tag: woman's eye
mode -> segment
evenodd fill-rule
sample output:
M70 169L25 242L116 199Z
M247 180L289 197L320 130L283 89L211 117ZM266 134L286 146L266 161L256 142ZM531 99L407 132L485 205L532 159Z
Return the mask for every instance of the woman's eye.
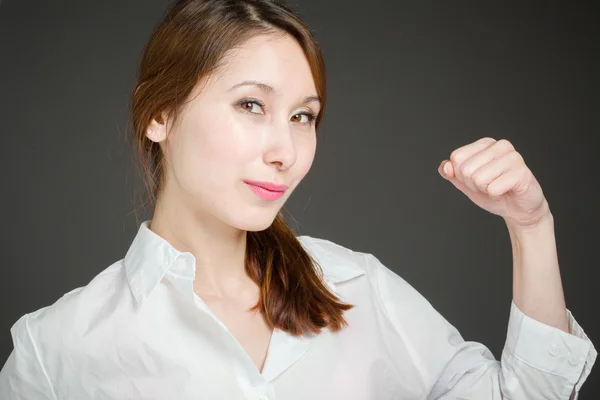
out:
M237 104L243 111L247 113L260 115L265 114L265 105L261 102L255 99L244 99ZM305 125L311 125L316 121L317 115L309 111L303 111L292 116L291 121L295 123L299 123Z
M312 113L308 112L304 112L296 114L292 118L292 122L295 122L303 124L312 124L316 119L316 115Z
M239 104L242 109L247 112L255 114L263 114L262 110L260 109L264 106L263 105L253 100L245 100L239 103Z

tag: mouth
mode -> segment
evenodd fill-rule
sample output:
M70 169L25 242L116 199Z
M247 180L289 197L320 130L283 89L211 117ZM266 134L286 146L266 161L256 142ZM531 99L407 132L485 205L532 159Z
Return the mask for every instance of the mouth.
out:
M285 185L279 185L268 182L248 181L247 180L243 182L245 182L250 188L253 192L263 199L267 200L272 201L276 200L282 197L288 187Z

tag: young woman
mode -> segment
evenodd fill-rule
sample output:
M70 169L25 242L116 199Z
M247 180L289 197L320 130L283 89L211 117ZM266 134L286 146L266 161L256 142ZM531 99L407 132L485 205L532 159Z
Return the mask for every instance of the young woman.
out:
M498 362L483 344L467 342L419 293L370 254L356 252L326 240L305 236L296 237L284 222L279 210L311 168L326 97L324 64L319 47L307 27L287 7L273 0L187 0L175 2L154 32L145 48L131 105L133 129L153 209L153 218L142 223L125 257L104 270L87 285L67 293L54 304L21 317L11 329L15 347L0 374L0 399L31 399L261 399L265 400L348 399L373 400L412 399L565 399L575 397L596 359L596 350L565 307L555 246L552 215L538 182L509 141L485 138L457 149L439 167L440 173L479 206L505 219L512 240L514 259L514 285L506 346Z

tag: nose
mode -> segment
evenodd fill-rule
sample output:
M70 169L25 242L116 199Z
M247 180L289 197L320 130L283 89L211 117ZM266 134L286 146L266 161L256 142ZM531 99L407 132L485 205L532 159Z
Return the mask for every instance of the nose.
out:
M296 145L294 141L293 132L291 128L288 124L274 124L269 130L268 137L263 157L266 164L270 165L274 165L281 170L285 170L291 167L296 162L297 154Z

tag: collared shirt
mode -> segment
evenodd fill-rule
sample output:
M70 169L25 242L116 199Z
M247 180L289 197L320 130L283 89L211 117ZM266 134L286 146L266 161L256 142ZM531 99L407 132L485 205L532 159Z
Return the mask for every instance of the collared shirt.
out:
M296 336L274 329L262 373L227 328L194 292L195 260L191 253L178 251L167 241L149 229L149 221L144 221L125 257L100 273L87 285L69 292L52 305L22 316L11 328L14 348L0 374L0 398L4 400L44 399L185 400L209 399L296 400L319 399L329 400L468 399L566 399L584 383L597 356L595 348L568 311L571 334L531 319L511 303L506 343L499 361L480 343L466 341L413 287L370 254L353 251L330 241L299 235L300 242L318 262L325 282L340 299L356 306L344 314L349 326L336 333L326 329L320 333Z

